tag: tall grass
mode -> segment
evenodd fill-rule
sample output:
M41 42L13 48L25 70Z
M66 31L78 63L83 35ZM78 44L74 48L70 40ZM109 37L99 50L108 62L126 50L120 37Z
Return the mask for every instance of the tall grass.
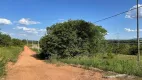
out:
M137 64L136 60L136 56L120 55L119 55L115 56L115 57L111 59L104 58L101 56L97 56L89 58L91 57L80 57L65 59L61 59L59 60L65 63L72 64L77 64L84 65L86 67L94 67L102 69L108 71L112 71L120 73L123 73L131 75L142 76L142 63L139 67Z
M2 60L0 60L0 78L3 74L4 76L5 69L4 71L5 67L5 62Z
M53 62L54 64L54 62L58 63L55 61L59 61L69 64L82 65L86 67L93 67L105 70L106 71L111 71L119 73L123 73L131 75L134 75L142 77L142 60L141 63L138 67L137 62L137 56L131 55L124 55L118 54L120 55L115 55L111 54L111 56L107 54L108 55L104 54L100 54L92 57L82 56L73 57L75 58L59 59L56 60L54 59L49 62ZM33 50L36 51L37 53L37 50ZM142 56L141 57L142 59Z
M0 76L4 75L5 71L5 64L10 61L11 62L16 62L19 54L23 49L23 47L16 47L12 46L10 47L0 47Z

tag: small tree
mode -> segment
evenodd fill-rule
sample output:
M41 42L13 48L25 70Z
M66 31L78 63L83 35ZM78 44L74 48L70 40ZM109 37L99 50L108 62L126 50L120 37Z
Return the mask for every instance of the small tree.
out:
M9 35L5 34L2 34L0 31L0 46L7 46L11 45L11 37Z
M40 46L42 49L42 53L41 55L47 54L52 56L57 55L57 57L62 58L70 57L74 57L74 56L82 54L85 55L92 55L99 52L101 47L102 41L104 41L104 37L107 32L105 29L100 26L94 25L93 23L87 22L83 20L70 20L68 21L63 23L59 23L52 25L53 26L47 28L48 34L41 38L40 42Z

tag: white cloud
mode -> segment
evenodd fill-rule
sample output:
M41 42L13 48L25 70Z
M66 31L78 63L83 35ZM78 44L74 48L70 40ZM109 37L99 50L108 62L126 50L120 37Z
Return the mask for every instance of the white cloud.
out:
M8 25L13 23L9 20L4 18L0 18L0 25Z
M16 34L13 33L10 33L3 31L1 31L2 34L6 34L11 36Z
M136 32L138 30L135 29L125 28L124 27L125 31L130 32ZM142 31L142 29L139 29L139 31Z
M138 30L129 29L131 28L125 28L124 27L125 31L130 32L136 32Z
M38 34L37 33L39 32L34 28L30 28L19 26L18 26L14 29L22 30L28 33Z
M33 21L29 19L31 18L23 18L18 21L20 24L26 25L39 24L41 23L37 21Z
M21 26L18 26L15 28L12 29L24 30L23 31L28 33L37 34L41 32L46 32L46 29L42 29L30 28L25 27Z
M133 6L131 9L130 7L130 11L127 12L125 18L131 18L132 19L137 17L137 5ZM142 18L142 4L140 4L138 5L139 9L139 18ZM134 10L132 10L133 8ZM135 8L136 9L134 9L134 8Z

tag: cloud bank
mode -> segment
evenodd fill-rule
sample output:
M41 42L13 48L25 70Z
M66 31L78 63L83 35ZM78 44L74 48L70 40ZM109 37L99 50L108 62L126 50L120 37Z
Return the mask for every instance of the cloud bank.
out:
M42 33L46 32L46 29L39 29L33 28L29 28L22 26L17 26L16 28L12 28L14 29L21 30L27 33L38 34L38 33Z
M35 24L39 24L41 23L37 21L33 21L29 19L31 18L23 18L18 21L20 23L18 24L27 25L31 25Z
M130 7L130 11L127 12L125 18L129 18L132 19L137 17L137 5L133 6L131 9ZM139 18L142 18L142 4L138 4L139 10ZM134 10L132 10L133 8ZM135 8L136 9L134 9L134 8Z
M8 25L13 23L9 20L4 18L0 18L0 25Z
M124 27L125 31L130 32L136 32L138 30L135 29L125 28ZM142 30L142 29L139 29L140 33Z

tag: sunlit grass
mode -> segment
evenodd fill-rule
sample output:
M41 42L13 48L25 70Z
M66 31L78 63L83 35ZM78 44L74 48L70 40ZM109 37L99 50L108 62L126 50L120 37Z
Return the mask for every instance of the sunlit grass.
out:
M23 47L15 47L11 46L13 47L0 47L0 76L4 75L5 69L5 64L10 61L11 62L16 62L19 54L23 49Z
M87 56L81 57L72 58L66 59L60 59L60 61L70 64L74 64L78 65L78 64L82 65L86 67L94 67L102 69L108 71L112 71L120 73L123 73L131 75L142 76L142 62L138 67L137 62L136 60L137 56L127 55L115 55L115 57L111 59L103 58L103 56L98 55L100 56L96 56L89 58L91 57L85 57Z
M51 60L52 61L48 60L46 61L48 62L55 63L56 60L56 64L58 60L59 61L69 64L82 65L87 68L90 67L92 67L102 69L106 71L112 71L114 72L127 74L132 75L141 76L142 78L142 55L141 58L141 62L139 66L138 65L137 60L137 56L135 55L126 55L118 54L120 55L113 54L113 56L112 54L113 58L109 57L109 59L106 54L99 54L91 57L83 56L79 56L72 58L65 59ZM38 51L36 50L35 50L36 52Z

